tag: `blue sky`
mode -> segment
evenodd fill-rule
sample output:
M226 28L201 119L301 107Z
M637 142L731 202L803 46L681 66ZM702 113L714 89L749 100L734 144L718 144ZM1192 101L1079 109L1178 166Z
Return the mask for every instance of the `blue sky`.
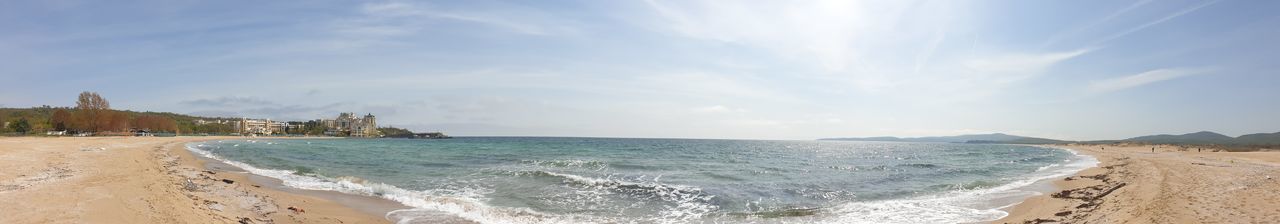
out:
M108 98L115 108L295 120L329 117L347 111L379 115L380 124L463 135L501 135L797 139L855 136L923 136L998 132L1076 140L1125 138L1139 135L1209 130L1231 135L1280 131L1280 92L1276 58L1280 58L1280 1L543 1L52 1L4 1L0 5L0 105L13 108L43 105L70 106L79 91L96 91Z

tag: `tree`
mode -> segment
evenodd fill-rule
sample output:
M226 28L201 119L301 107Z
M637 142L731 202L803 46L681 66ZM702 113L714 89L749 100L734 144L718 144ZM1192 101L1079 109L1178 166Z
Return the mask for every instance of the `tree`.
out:
M16 132L22 133L26 133L31 130L31 126L27 119L25 118L19 118L19 119L15 121L10 123L8 128Z
M76 112L72 115L74 123L72 126L79 131L83 131L96 132L108 128L107 126L111 125L111 116L109 102L96 93L87 91L81 93L78 98L76 105Z
M63 131L68 129L68 125L71 121L71 114L65 110L61 109L58 109L53 112L49 122L52 127L54 131Z
M156 132L175 132L177 129L177 123L171 118L165 116L151 115L144 115L137 117L134 121L134 128Z
M87 91L81 93L78 98L76 109L94 109L103 110L110 109L109 102L96 93Z
M0 113L0 133L8 132L8 125L4 125L6 124L5 122L7 117L7 113Z
M103 129L107 131L127 131L131 123L128 114L121 112L108 110L103 112L103 117L106 117L105 121L102 125Z
M311 120L304 123L305 134L310 135L322 135L327 129L326 125L325 127L321 122L315 120Z

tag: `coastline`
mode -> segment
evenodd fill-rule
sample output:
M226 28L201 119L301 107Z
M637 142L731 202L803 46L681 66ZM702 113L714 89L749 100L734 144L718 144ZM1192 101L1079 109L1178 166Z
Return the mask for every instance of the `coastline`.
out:
M390 223L387 215L409 207L388 199L322 190L305 190L286 186L278 179L246 172L230 164L207 158L188 150L187 145L210 141L252 139L240 137L20 137L0 139L0 201L25 203L0 203L0 223L240 223ZM1280 152L1202 152L1174 146L1129 145L1125 146L1071 145L1050 147L1065 149L1098 160L1094 166L1081 170L1070 168L1069 163L1051 169L1043 179L1013 189L1046 192L1042 195L1009 197L1006 206L999 208L1009 214L990 223L1071 223L1100 222L1203 223L1207 222L1252 223L1280 220L1280 210L1269 209L1280 205L1280 167ZM442 214L424 222L470 222Z
M1273 191L1280 188L1276 174L1280 174L1280 154L1264 152L1196 152L1194 148L1183 148L1174 146L1130 145L1067 145L1063 147L1098 158L1100 165L1052 182L1056 188L1052 193L1031 197L1009 209L1010 215L991 223L1109 223L1133 221L1155 223L1202 223L1211 222L1234 223L1255 223L1280 220L1280 211L1269 209L1280 205L1280 195Z
M0 223L305 223L390 223L384 216L368 209L351 206L352 202L377 203L336 193L296 191L272 186L269 179L238 172L206 169L209 164L186 150L186 143L217 140L240 139L245 137L19 137L0 139L0 182L0 201L29 203L0 203Z

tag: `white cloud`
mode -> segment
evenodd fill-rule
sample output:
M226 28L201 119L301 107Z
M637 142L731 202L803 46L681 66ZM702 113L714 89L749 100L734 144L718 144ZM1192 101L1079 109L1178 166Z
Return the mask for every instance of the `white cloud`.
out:
M1118 91L1141 86L1156 82L1168 80L1208 72L1204 69L1196 69L1174 68L1172 69L1158 69L1127 76L1097 81L1088 86L1086 92L1090 94L1100 94Z

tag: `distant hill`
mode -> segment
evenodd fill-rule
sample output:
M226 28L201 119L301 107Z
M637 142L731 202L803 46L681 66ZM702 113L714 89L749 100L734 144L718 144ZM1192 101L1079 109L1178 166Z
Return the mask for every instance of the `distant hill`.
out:
M924 137L912 138L884 137L850 138L826 138L818 140L847 141L879 141L902 142L936 142L959 143L991 143L1014 144L1048 144L1069 143L1069 141L1011 135L998 133L992 134L979 134L951 136Z
M1264 133L1243 135L1236 138L1236 142L1241 144L1254 145L1280 145L1280 132L1275 133Z
M1243 135L1235 138L1217 133L1206 131L1177 135L1159 135L1145 136L1126 139L1120 141L1131 142L1137 142L1161 144L1205 144L1228 145L1280 145L1280 133L1264 133Z

